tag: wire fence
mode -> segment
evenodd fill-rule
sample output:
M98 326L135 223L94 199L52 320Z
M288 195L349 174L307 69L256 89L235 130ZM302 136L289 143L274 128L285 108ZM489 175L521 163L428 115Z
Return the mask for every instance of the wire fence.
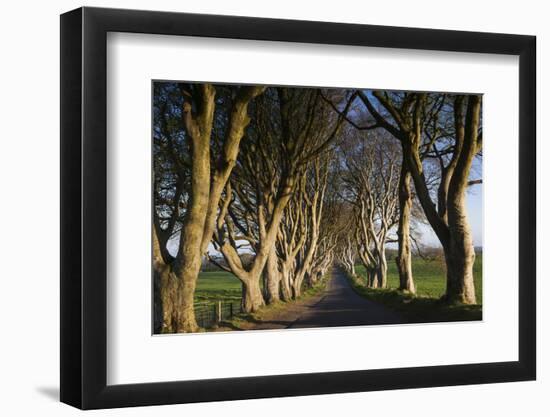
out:
M204 302L195 304L195 316L198 325L203 328L210 328L224 321L230 320L237 314L241 312L241 305L240 301L218 301L216 302Z

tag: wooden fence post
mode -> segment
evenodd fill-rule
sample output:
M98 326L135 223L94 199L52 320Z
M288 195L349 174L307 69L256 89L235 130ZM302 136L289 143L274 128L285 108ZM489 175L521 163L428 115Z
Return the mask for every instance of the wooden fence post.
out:
M222 302L220 301L218 301L217 308L216 323L220 323L222 320Z

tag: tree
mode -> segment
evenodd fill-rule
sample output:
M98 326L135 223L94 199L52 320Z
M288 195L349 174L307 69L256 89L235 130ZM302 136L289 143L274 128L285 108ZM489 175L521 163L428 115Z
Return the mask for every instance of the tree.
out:
M338 235L340 228L341 218L344 214L341 209L342 205L337 192L335 190L335 185L337 182L336 173L337 175L335 151L326 156L329 162L327 170L326 180L326 187L323 194L323 208L320 217L319 233L317 248L315 252L310 274L307 283L311 286L315 285L320 278L325 275L335 260L338 243Z
M325 200L325 194L327 186L328 168L328 154L316 159L311 162L308 170L306 170L306 181L304 181L304 189L302 195L304 212L303 216L306 222L307 230L307 238L301 248L297 261L296 269L292 285L293 297L296 298L301 295L301 290L304 280L308 280L308 286L314 284L313 271L314 262L319 243L321 222L323 218L323 212Z
M332 248L329 230L324 213L327 184L329 169L329 160L332 154L329 152L308 164L304 174L301 178L293 197L286 208L284 217L281 223L276 246L280 265L280 272L281 296L283 300L300 297L303 284L311 287L315 284L319 276L325 273L332 258Z
M390 141L382 136L380 132L374 131L369 134L370 139L366 139L357 134L351 132L346 142L342 147L345 166L343 173L343 182L346 193L345 197L354 207L354 217L357 225L355 235L357 247L357 252L367 272L367 280L372 288L387 288L387 264L385 248L389 238L389 233L398 221L397 192L398 168L396 162L398 152Z
M469 175L473 160L482 148L482 135L480 123L481 109L481 97L477 95L456 95L453 100L454 130L451 144L444 149L440 149L436 139L439 130L436 123L430 142L441 164L441 178L437 199L437 210L432 200L426 183L423 167L418 158L419 145L413 143L413 150L410 154L411 170L420 201L426 216L444 249L447 271L447 288L445 298L450 302L458 302L468 304L476 304L473 269L475 254L471 231L467 216L466 201L466 190L469 185ZM448 153L450 157L446 159L443 155Z
M398 215L399 213L397 236L398 250L398 254L395 260L397 265L400 283L399 290L406 291L412 293L416 292L413 276L412 265L411 236L411 212L413 204L413 196L411 188L411 176L407 161L402 151L399 180L398 183ZM386 120L388 116L383 112L384 108L378 110L368 97L370 93L366 93L362 90L358 90L352 95L351 100L357 97L363 102L371 118L367 118L364 112L355 110L356 118L346 117L346 121L355 129L362 132L383 129L389 132L397 138L406 134L400 130L405 126L397 125L391 123ZM340 111L332 100L325 98L336 112ZM407 105L405 101L402 101L403 109Z
M154 171L161 173L170 165L175 190L173 194L171 214L164 227L160 216L166 213L161 201L156 201L154 213L153 241L154 267L162 314L161 332L192 332L198 329L194 313L194 293L203 256L211 239L220 198L235 163L241 139L250 120L247 113L249 103L266 88L257 86L245 86L232 88L225 98L216 103L216 87L210 84L172 84L156 86L158 106L155 110L155 141L161 154L167 148L169 164L155 164ZM168 242L177 225L179 229L178 251L174 257L168 252ZM215 113L217 104L229 108L227 117ZM214 130L224 130L219 139L213 136ZM188 191L182 196L184 187ZM217 149L216 153L211 152L213 148ZM220 143L214 144L216 138Z
M245 312L254 312L265 304L260 285L260 279L270 255L272 260L270 269L275 272L275 245L284 212L308 164L319 157L330 148L343 122L343 118L332 113L322 101L319 89L269 88L261 100L256 101L254 122L246 136L246 144L239 156L238 164L230 183L226 188L225 199L218 216L218 228L214 240L216 247L223 255L231 272L241 281L243 288L242 307ZM243 265L240 251L243 241L247 242L254 255L250 265ZM267 290L271 291L267 299L276 300L278 296L277 285L267 284ZM275 279L277 274L267 274Z
M356 272L355 267L357 252L357 246L353 235L349 233L343 233L340 238L338 244L339 246L338 259L340 263L343 267L351 276L356 277Z
M276 248L276 257L279 261L279 268L280 278L279 282L280 296L283 301L289 301L293 296L292 290L295 276L296 258L304 245L308 234L308 222L306 216L304 205L304 198L306 177L304 175L300 180L300 184L285 210L285 214L282 219L277 239ZM273 274L272 270L269 274Z
M476 302L473 273L473 266L475 255L465 204L465 194L468 186L470 169L475 155L481 151L482 141L480 121L481 97L477 95L466 96L462 95L449 96L441 94L409 93L400 96L374 90L373 95L390 116L387 120L380 114L366 94L360 93L361 98L375 119L401 142L404 158L413 179L418 198L427 219L444 248L447 271L447 282L445 299L449 302L472 304ZM433 200L425 173L424 158L431 153L435 154L441 165L441 175L435 205ZM448 120L451 113L454 120L454 126L448 131ZM453 113L447 112L445 107L450 107Z

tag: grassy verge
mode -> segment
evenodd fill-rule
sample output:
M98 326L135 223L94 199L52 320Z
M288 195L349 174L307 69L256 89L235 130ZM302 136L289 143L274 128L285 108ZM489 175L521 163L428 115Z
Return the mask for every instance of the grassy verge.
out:
M433 322L464 321L482 320L482 304L470 305L455 304L451 305L445 303L440 300L441 295L444 291L444 275L439 275L436 286L434 284L435 280L431 279L423 281L417 278L417 294L415 295L401 292L394 288L382 289L373 289L367 288L365 279L361 276L352 277L348 275L351 285L357 293L373 301L383 304L389 308L399 313L410 323ZM441 280L443 283L442 291L439 287ZM393 285L390 281L389 286Z
M431 298L440 298L445 292L446 287L445 276L446 273L444 261L440 259L430 260L426 260L417 257L413 257L412 267L416 287L418 295ZM477 255L474 265L474 279L477 303L482 304L483 300L482 286L483 282L482 277L482 255ZM392 260L388 262L388 272L387 276L388 282L388 287L395 289L399 287L399 276L395 262ZM363 277L366 275L363 265L356 265L357 274Z

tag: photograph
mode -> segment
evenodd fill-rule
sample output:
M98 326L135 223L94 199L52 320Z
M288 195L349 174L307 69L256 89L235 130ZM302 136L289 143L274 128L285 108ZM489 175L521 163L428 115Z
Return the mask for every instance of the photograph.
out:
M550 302L550 279L544 279L546 252L550 247L550 182L550 128L540 110L550 111L550 46L550 23L542 1L528 0L500 5L472 0L446 5L434 0L376 2L209 0L196 2L135 0L43 1L5 2L2 15L2 164L2 303L3 330L0 416L75 417L90 409L93 417L293 417L368 414L393 417L549 416L550 368Z
M227 332L444 322L482 321L483 289L483 170L482 93L383 90L367 88L229 84L201 81L152 80L152 334Z

